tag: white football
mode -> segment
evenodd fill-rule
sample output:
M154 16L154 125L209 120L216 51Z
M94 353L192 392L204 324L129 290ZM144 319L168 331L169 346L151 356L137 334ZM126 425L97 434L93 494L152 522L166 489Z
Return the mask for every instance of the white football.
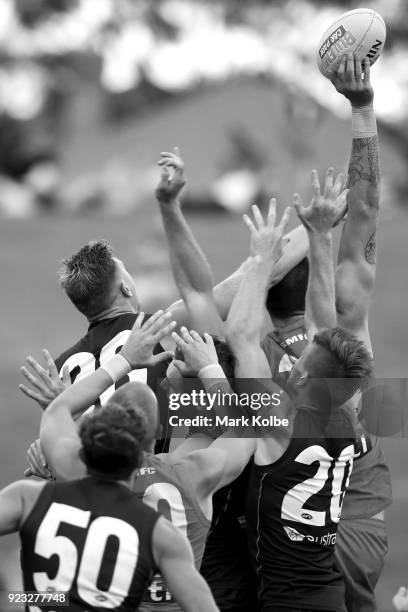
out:
M318 46L317 61L319 69L324 76L328 77L330 72L337 69L343 56L348 53L356 53L362 59L367 56L370 60L370 66L378 59L384 46L386 35L386 27L383 19L374 9L360 8L345 13L328 28L323 35Z

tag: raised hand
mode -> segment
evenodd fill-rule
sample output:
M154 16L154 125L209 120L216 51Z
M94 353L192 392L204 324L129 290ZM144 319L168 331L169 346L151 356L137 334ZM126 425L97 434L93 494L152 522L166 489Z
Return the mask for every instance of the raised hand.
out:
M316 170L312 170L312 186L313 196L309 206L304 206L301 201L299 194L294 194L293 201L299 219L309 233L327 233L342 219L347 210L347 195L350 189L343 189L346 177L341 172L334 180L334 170L332 167L327 170L324 188L322 195L318 175Z
M266 220L265 221L257 205L251 207L254 219L253 222L247 214L243 215L243 219L250 232L250 252L252 256L259 256L262 262L276 263L282 255L282 238L289 220L290 212L290 207L286 208L279 224L276 223L276 199L272 198L269 204L269 208Z
M173 357L173 353L168 351L162 352L155 355L153 353L155 346L175 328L176 322L172 320L172 313L159 310L143 323L145 315L143 312L138 315L130 334L120 353L129 363L133 369L154 366L161 362Z
M343 56L342 60L336 71L332 73L330 79L337 91L346 97L351 103L353 107L361 107L371 105L374 97L374 92L370 80L370 63L367 57L361 60L354 54L350 53Z
M65 366L62 373L62 380L60 377L54 361L48 351L45 348L42 352L48 369L44 369L32 356L27 357L27 363L31 366L35 373L35 375L30 372L27 367L22 366L21 371L23 375L32 386L33 388L28 387L23 384L19 384L19 389L27 396L37 401L41 408L45 410L51 402L71 384L69 369Z
M218 358L212 337L210 334L204 334L204 339L194 330L188 331L185 327L181 327L180 334L173 332L172 336L178 347L182 352L186 366L197 374L204 367L210 365L218 364Z
M182 189L186 183L186 179L184 169L184 163L180 155L179 148L174 146L173 152L162 152L158 164L161 170L160 179L155 191L157 200L161 203L167 204L176 201Z

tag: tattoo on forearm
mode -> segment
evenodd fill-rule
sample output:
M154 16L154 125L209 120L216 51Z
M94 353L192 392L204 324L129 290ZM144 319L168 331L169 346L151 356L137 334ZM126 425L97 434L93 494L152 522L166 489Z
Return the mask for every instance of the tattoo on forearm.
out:
M353 187L360 181L366 181L374 188L378 188L380 176L379 156L378 137L372 136L374 137L353 139L351 158L349 168L349 188ZM366 154L368 163L362 161Z
M376 235L374 232L369 239L366 245L365 250L365 255L366 261L370 264L374 265L376 262Z

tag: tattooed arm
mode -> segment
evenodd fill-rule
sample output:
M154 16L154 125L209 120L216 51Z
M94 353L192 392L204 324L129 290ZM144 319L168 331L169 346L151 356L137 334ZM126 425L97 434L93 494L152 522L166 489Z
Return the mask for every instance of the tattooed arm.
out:
M336 271L336 303L339 324L357 335L371 347L368 329L368 312L375 279L376 265L376 232L379 207L380 182L379 147L373 104L373 91L370 81L370 68L368 59L361 61L349 54L345 56L332 80L337 90L350 100L353 114L353 134L349 173L348 215L344 225L339 251L338 265Z

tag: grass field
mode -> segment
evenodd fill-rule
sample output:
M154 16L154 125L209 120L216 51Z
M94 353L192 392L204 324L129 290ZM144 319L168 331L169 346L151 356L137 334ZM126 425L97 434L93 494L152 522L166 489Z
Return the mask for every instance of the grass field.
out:
M27 354L38 356L41 348L46 347L55 355L70 344L86 329L85 321L73 310L56 283L56 269L60 260L91 237L105 237L111 241L138 281L146 310L167 303L176 295L168 267L164 239L156 213L144 208L133 216L125 219L70 219L63 217L39 218L28 221L2 221L0 229L0 256L2 264L0 377L1 383L0 426L0 486L20 478L25 467L25 450L37 434L40 414L36 405L32 404L18 391L17 386L21 379L18 369ZM408 273L405 254L408 218L401 213L383 223L381 228L378 278L371 325L379 376L406 376L407 364L408 331L405 324L407 299ZM405 472L408 461L408 445L405 439L384 440L384 446L392 471L395 501L387 516L390 548L386 569L378 589L379 604L384 612L391 609L390 600L397 587L407 582L408 535L406 527L408 512L408 479ZM246 231L239 219L225 215L210 216L201 214L191 217L191 223L213 266L217 280L229 273L246 254L247 242ZM18 587L20 582L17 553L17 537L2 538L0 546L0 572L6 576L10 587Z

